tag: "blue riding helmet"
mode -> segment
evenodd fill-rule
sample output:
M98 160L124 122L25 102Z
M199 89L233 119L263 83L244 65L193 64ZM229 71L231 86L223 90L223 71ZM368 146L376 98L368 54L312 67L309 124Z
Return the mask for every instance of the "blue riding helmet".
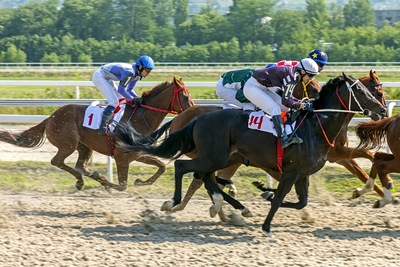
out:
M316 50L312 50L309 54L308 57L314 60L321 68L325 66L324 65L328 63L328 57L326 53L321 50L317 49L314 49Z
M145 55L141 55L137 60L135 64L136 67L142 66L144 68L150 69L150 70L154 69L154 63L153 59L149 56Z

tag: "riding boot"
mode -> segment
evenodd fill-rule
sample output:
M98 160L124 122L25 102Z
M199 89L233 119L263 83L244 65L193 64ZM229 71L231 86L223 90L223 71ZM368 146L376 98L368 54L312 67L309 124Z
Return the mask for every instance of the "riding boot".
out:
M283 124L282 119L280 115L275 115L271 117L276 131L278 135L280 138L281 147L284 148L285 148L291 145L292 144L299 144L303 142L304 141L300 138L296 136L288 137Z
M104 111L102 116L102 120L99 127L98 132L99 135L104 135L106 132L107 127L110 119L115 109L115 107L111 106L107 106Z

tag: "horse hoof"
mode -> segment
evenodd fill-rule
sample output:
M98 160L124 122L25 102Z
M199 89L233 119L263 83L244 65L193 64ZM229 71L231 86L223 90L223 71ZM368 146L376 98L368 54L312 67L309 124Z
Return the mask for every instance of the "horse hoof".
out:
M168 201L164 202L162 206L161 207L161 211L166 211L171 212L171 211L173 207L173 201L169 200L171 201Z
M271 231L267 231L263 230L264 233L267 237L272 238L273 236L272 232Z
M211 206L209 210L210 214L210 217L213 218L218 214L216 213L218 213L214 207L215 206Z
M89 175L90 178L97 179L99 178L99 173L96 171L93 172L93 173Z
M241 213L242 216L245 217L252 217L254 216L248 208L244 208Z
M260 195L263 199L264 199L268 201L272 201L274 197L274 193L270 191L266 191L264 192Z
M394 182L389 182L388 184L389 190L395 189L394 188Z
M394 198L392 201L393 206L394 205L396 205L400 204L400 200L398 198Z
M352 195L352 199L355 199L360 197L362 195L360 193L362 189L358 188L354 190Z
M82 190L84 184L82 183L76 183L76 186L77 190L80 190L78 191Z
M142 179L139 178L135 180L134 185L137 186L143 185L143 183Z
M112 188L108 186L104 186L106 191L109 193L112 193Z
M233 189L230 189L228 192L228 193L232 198L236 198L237 194L237 191Z
M229 219L224 215L226 214L220 214L219 212L219 217L222 223L223 222L229 222Z
M379 200L375 202L373 206L373 208L381 208L380 201Z

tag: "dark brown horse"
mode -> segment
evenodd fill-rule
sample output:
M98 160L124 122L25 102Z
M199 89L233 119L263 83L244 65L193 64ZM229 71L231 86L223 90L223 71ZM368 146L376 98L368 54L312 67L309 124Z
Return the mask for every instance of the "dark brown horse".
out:
M221 110L204 114L182 129L169 135L161 144L154 146L148 138L143 139L133 132L130 138L122 139L127 150L139 152L165 158L175 159L175 192L172 200L165 202L163 206L171 208L181 202L182 178L185 173L193 172L204 180L205 186L212 196L214 204L210 209L217 213L221 207L223 198L231 204L235 201L217 186L211 178L212 173L236 163L231 161L231 154L236 152L248 159L256 167L266 170L278 171L276 150L277 138L272 134L254 130L248 128L249 112L237 110ZM302 209L307 205L308 197L309 176L315 173L325 165L328 152L331 146L331 142L335 139L347 117L348 113L358 113L367 114L376 121L386 115L386 108L375 99L366 87L356 79L343 73L323 86L318 98L314 103L315 111L311 113L302 110L296 120L296 129L299 136L303 139L303 143L291 146L285 149L282 167L282 174L274 196L271 200L271 208L262 228L267 235L271 236L271 223L274 216L279 207ZM299 200L297 203L283 201L285 197L294 185ZM196 158L187 160L178 158L182 155L196 150ZM129 133L129 127L125 127L124 133Z
M82 175L93 178L107 188L112 188L121 191L125 190L127 186L129 163L135 160L147 164L158 166L158 171L149 179L151 183L165 172L165 164L156 158L151 156L139 157L137 153L128 153L116 144L115 149L111 149L115 142L111 137L97 135L97 131L82 126L87 105L66 105L57 110L48 118L39 124L21 133L12 133L0 130L0 140L12 144L22 147L40 147L46 137L52 145L58 148L58 153L51 159L51 164L70 173L77 179L76 186L78 190L82 189L84 183ZM140 106L126 104L125 112L120 123L129 121L138 132L148 134L158 128L168 113L176 114L180 113L194 104L191 94L186 88L182 80L174 77L172 82L165 82L158 85L151 90L143 93ZM116 163L119 185L108 182L106 178L88 169L87 164L94 150L105 155L113 155ZM77 150L78 158L75 168L70 167L64 163L65 159Z
M335 140L334 145L329 151L327 158L329 162L341 164L357 177L365 184L369 176L357 163L353 158L361 157L369 159L372 162L374 154L370 151L365 149L348 147L348 139L347 134L348 128L348 124L355 114L349 113L341 130ZM199 116L206 113L220 109L218 106L201 106L195 105L174 118L170 127L170 132L177 131ZM370 70L368 75L358 78L370 91L379 102L386 106L385 98L381 82L375 71ZM173 207L172 211L180 211L184 209L193 195L203 184L203 180L194 178L191 183L182 201L177 205ZM238 169L246 160L241 156L236 154L237 164L218 171L217 176L223 179L230 180ZM279 180L281 174L272 170L266 170L275 180ZM378 185L374 183L374 189L380 196L384 196L382 188ZM360 196L364 190L356 189L353 193L353 198ZM298 99L303 97L301 88L296 88L295 92ZM234 196L236 190L233 184L228 184L232 195ZM221 209L219 215L222 221L227 221L226 217ZM251 162L246 162L246 164L252 165Z
M379 208L384 206L389 203L393 203L398 204L398 200L394 199L390 191L391 187L389 184L389 173L400 173L400 144L399 140L400 136L400 115L396 115L391 117L383 119L379 121L364 122L359 124L356 128L356 132L360 140L359 148L368 149L380 149L386 142L392 153L376 152L371 170L370 176L372 181L366 184L363 190L363 193L369 192L372 188L372 184L378 175L382 185L384 188L384 195L381 200L376 201L374 204L374 208Z

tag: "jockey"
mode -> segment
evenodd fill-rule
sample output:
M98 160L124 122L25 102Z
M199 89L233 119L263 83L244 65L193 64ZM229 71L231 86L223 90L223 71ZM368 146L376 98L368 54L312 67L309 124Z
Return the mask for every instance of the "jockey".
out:
M137 81L148 76L150 72L154 69L154 62L152 58L146 55L143 55L139 57L134 65L126 63L109 63L104 65L94 72L92 77L92 81L109 102L103 113L102 120L97 134L104 135L108 124L113 112L119 103L119 98L123 97L130 101L131 101L138 96L134 90Z
M289 111L289 109L299 109L312 110L311 103L303 103L292 96L292 92L296 84L300 82L308 83L315 75L319 74L319 69L317 63L313 60L309 58L304 58L295 66L277 66L255 70L252 76L245 84L243 90L244 96L256 106L260 108L265 112L272 116L272 120L277 133L281 140L281 147L285 148L292 144L297 144L302 143L302 139L295 137L289 138L286 133L281 116L281 111Z
M222 74L216 86L216 92L217 96L227 101L229 103L224 105L224 109L234 108L246 110L254 110L255 106L244 97L243 92L243 87L247 80L253 75L254 69L244 69L242 70L236 70L227 72Z
M308 58L310 58L314 60L317 64L319 68L319 72L321 72L326 64L328 63L328 57L326 53L321 50L317 49L314 49L309 53ZM283 60L278 62L269 64L265 67L268 68L274 66L295 66L300 62L296 61L287 60Z

